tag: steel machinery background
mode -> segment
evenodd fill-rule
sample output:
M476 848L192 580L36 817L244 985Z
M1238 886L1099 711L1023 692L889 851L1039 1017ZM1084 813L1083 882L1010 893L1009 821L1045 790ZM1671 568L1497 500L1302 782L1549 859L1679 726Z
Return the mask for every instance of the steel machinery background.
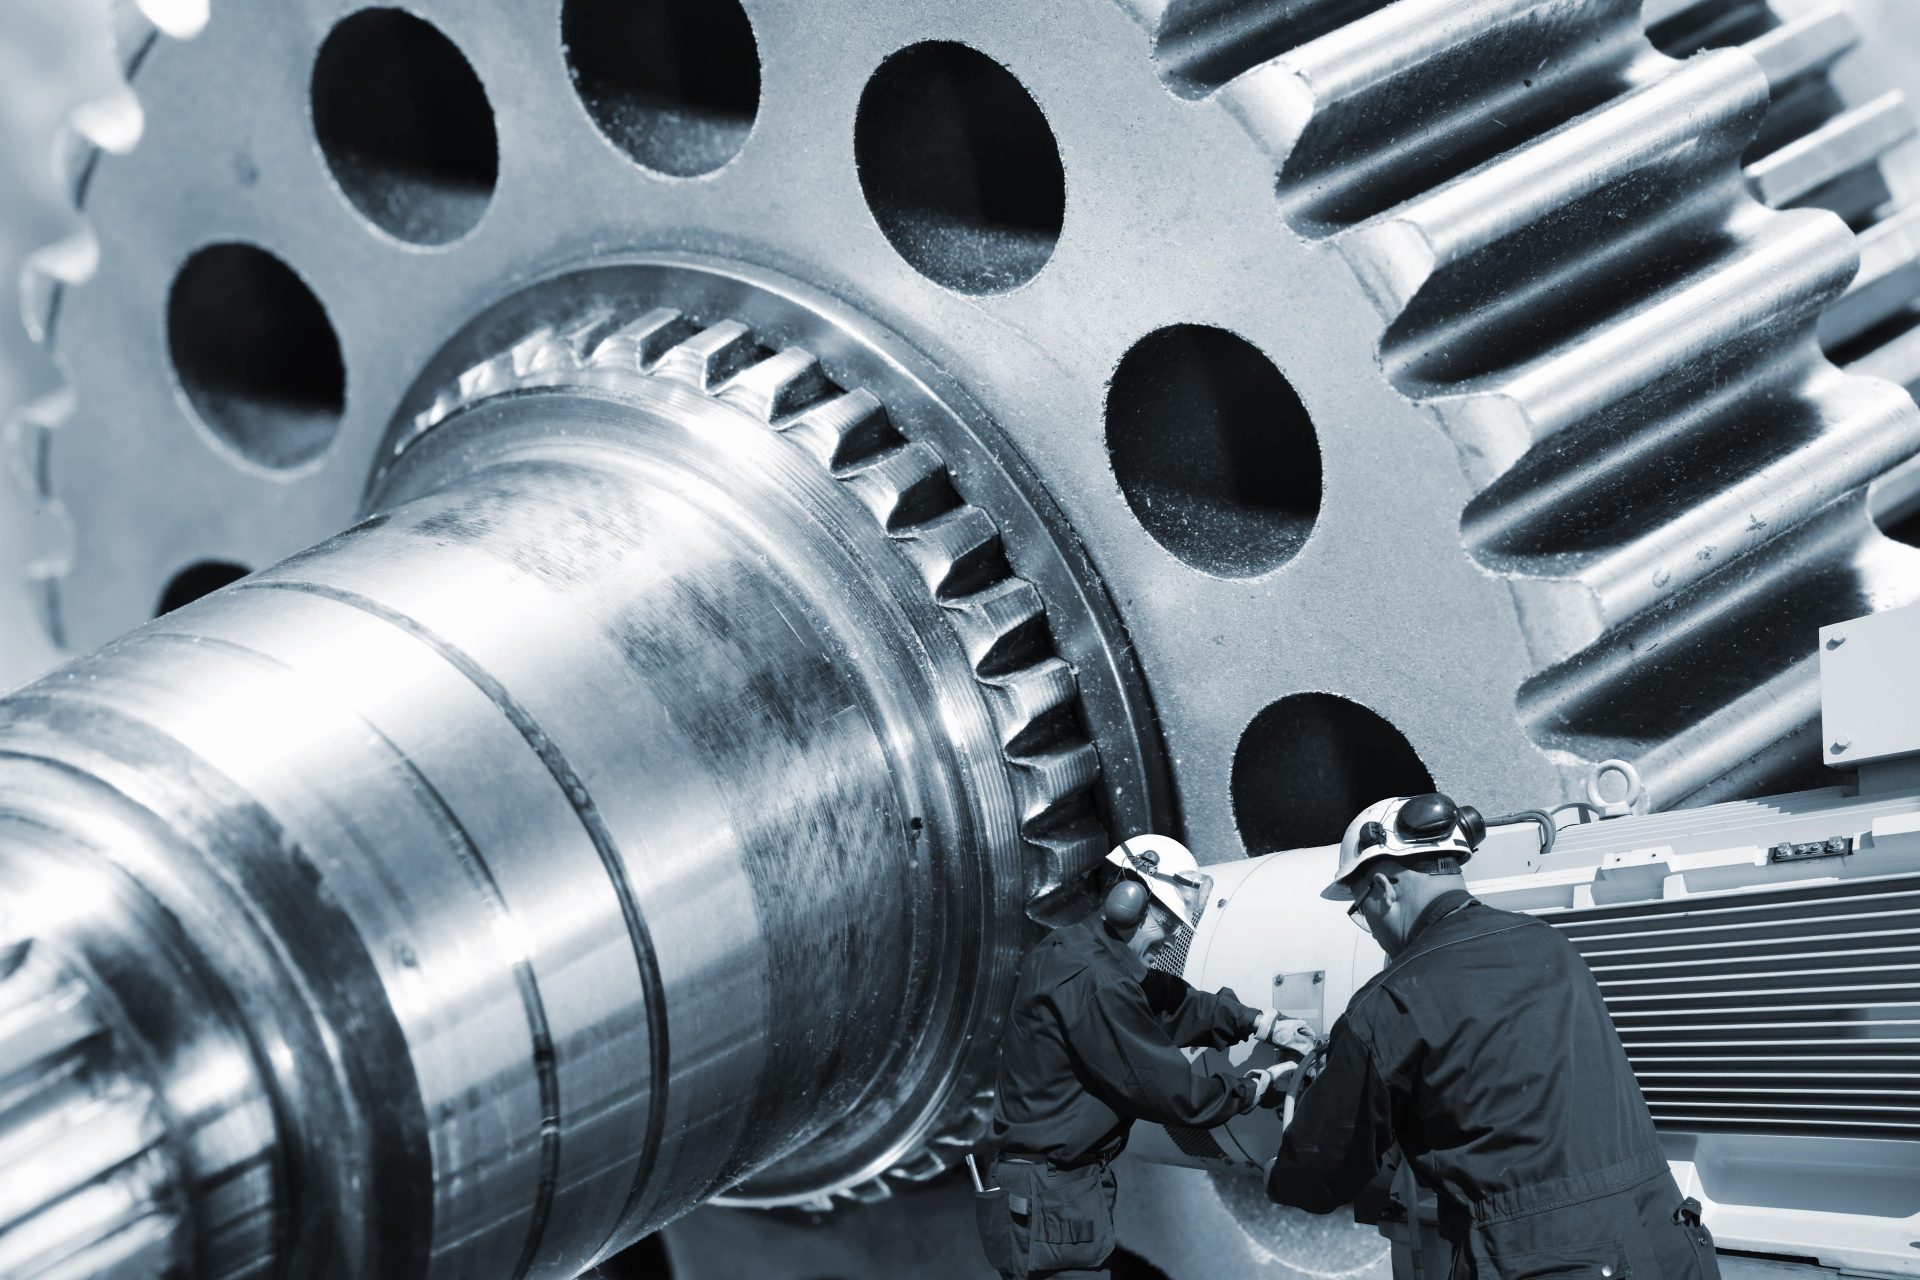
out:
M1367 800L1440 785L1498 810L1575 794L1598 759L1631 761L1657 809L1753 795L1818 776L1816 627L1919 599L1920 176L1900 82L1920 36L1907 0L1081 0L1057 4L731 0L154 3L110 10L118 63L86 59L86 10L32 3L6 12L17 122L79 98L54 187L15 167L72 213L15 201L27 328L59 369L15 359L9 436L27 486L5 512L25 593L4 642L21 680L59 653L91 653L0 703L2 1144L45 1176L9 1183L6 1244L34 1274L570 1274L669 1222L637 1264L689 1275L973 1275L978 1265L950 1164L979 1131L996 1027L1018 954L1117 831L1175 830L1210 862L1324 842ZM1361 1275L1382 1265L1372 1231L1269 1211L1239 1175L1164 1169L1130 1180L1151 1203L1122 1243L1170 1275Z

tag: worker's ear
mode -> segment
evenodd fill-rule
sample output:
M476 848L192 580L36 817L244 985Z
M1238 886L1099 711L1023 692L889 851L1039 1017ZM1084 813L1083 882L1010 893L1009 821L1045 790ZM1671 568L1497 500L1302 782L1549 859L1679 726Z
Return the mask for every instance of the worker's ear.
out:
M1375 871L1372 876L1374 883L1374 891L1380 903L1383 914L1389 911L1398 903L1398 889L1396 881L1383 872Z

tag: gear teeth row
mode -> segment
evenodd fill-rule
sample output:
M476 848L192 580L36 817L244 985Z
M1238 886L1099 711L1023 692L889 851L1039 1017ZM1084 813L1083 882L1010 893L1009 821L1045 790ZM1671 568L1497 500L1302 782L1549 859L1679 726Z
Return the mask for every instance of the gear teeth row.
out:
M1859 44L1860 34L1846 0L1811 5L1799 0L1648 0L1644 17L1653 42L1670 55L1684 56L1702 48L1737 46L1761 64L1772 85L1772 109L1747 157L1747 178L1756 198L1774 208L1819 207L1838 213L1859 233L1862 266L1849 292L1824 316L1818 333L1824 348L1837 364L1920 391L1920 306L1920 239L1914 206L1903 206L1882 167L1891 153L1916 135L1914 105L1896 91L1850 106L1830 78L1837 62Z
M842 389L804 348L766 349L748 327L730 320L704 325L663 307L626 322L598 314L570 327L542 327L496 357L466 371L399 435L395 455L474 402L509 391L570 385L615 387L632 375L665 379L744 411L810 456L864 506L916 570L960 641L992 717L1014 791L1027 869L1030 914L1043 919L1096 864L1107 843L1093 806L1101 762L1078 723L1078 687L1071 667L1054 653L1042 600L1032 584L1014 574L991 516L964 501L940 455L924 442L907 440L896 430L882 402L866 389ZM869 1203L892 1195L892 1183L926 1181L944 1172L954 1154L981 1141L991 1120L991 1091L980 1091L946 1117L923 1144L881 1176L833 1191L801 1206L824 1212L838 1199ZM976 1036L982 1072L990 1070L994 1035L991 1027Z
M1635 60L1646 53L1639 29L1639 0L1401 0L1361 7L1361 15L1249 67L1219 87L1218 94L1276 160L1280 207L1301 233L1321 237L1363 221L1613 97L1629 82ZM1243 49L1267 51L1275 41L1250 22L1242 27ZM1296 35L1309 36L1318 24L1305 23Z
M1920 284L1920 225L1901 213L1853 233L1885 197L1876 162L1915 131L1899 97L1809 113L1809 96L1858 36L1837 5L1749 22L1764 0L1648 0L1648 21L1691 46L1746 44L1677 61L1645 38L1640 0L1409 0L1269 6L1202 0L1162 5L1153 26L1160 74L1183 97L1215 96L1274 160L1279 205L1296 230L1344 259L1381 314L1381 363L1394 386L1448 430L1474 495L1462 518L1463 543L1481 565L1510 582L1536 673L1517 694L1524 721L1550 755L1635 758L1661 805L1780 761L1811 717L1811 637L1776 619L1851 615L1920 596L1920 562L1876 532L1866 511L1866 488L1920 452L1920 408L1898 388L1836 369L1825 352L1872 341ZM1877 346L1861 372L1911 359L1920 376L1920 336ZM1687 27L1738 10L1742 23Z
M0 1168L34 1170L34 1178L0 1181L0 1274L20 1280L39 1280L107 1274L171 1275L181 1265L174 1170L162 1154L163 1122L152 1094L116 1067L112 1032L95 1009L85 982L37 943L16 941L0 947L0 1134Z
M53 346L64 292L89 280L99 267L99 244L82 211L88 185L103 153L124 154L137 144L145 118L130 86L131 78L156 42L164 38L190 38L192 30L163 31L133 3L115 3L108 9L109 33L123 83L105 99L82 103L71 113L54 140L52 161L76 224L69 234L28 254L19 272L21 317L28 335L65 375L65 369ZM66 508L51 488L47 462L51 433L63 428L74 412L75 399L70 386L40 398L7 420L0 448L0 501L15 482L24 483L24 496L34 514L26 575L44 633L57 648L65 648L66 638L57 602L57 580L68 571L74 538Z

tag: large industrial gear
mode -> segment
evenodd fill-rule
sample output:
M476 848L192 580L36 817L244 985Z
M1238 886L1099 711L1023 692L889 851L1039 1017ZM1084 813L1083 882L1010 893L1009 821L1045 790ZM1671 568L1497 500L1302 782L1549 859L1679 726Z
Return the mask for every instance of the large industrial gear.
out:
M990 692L1050 713L1039 736L1001 725L1013 777L1044 757L1033 817L1047 865L1021 892L1047 899L1094 859L1080 795L1092 787L1108 826L1176 830L1204 861L1331 839L1360 803L1438 784L1497 810L1575 794L1596 759L1633 761L1658 806L1751 793L1818 775L1811 637L1816 623L1920 600L1912 514L1920 500L1920 182L1908 109L1845 59L1861 34L1848 5L1790 0L1521 0L1084 0L1058 5L891 0L357 4L219 5L202 33L178 40L124 9L119 35L146 126L128 155L72 149L72 194L100 241L98 270L30 289L30 317L74 389L67 420L27 432L30 470L72 540L44 585L45 622L62 646L91 649L169 607L331 536L373 511L396 446L488 399L592 381L594 345L657 305L698 323L647 331L705 343L698 393L737 405L783 347L803 348L761 416L788 427L827 389L897 382L930 408L893 416L898 440L972 549L1005 544L990 581L1029 584L1056 659L1030 684L996 669ZM1374 1258L1203 1176L1153 1170L1154 1225L1126 1241L1172 1275L1345 1274ZM942 1115L872 1169L745 1186L742 1200L817 1208L935 1174L979 1122L978 1060L968 1059ZM666 1235L687 1275L730 1273L703 1213ZM842 1213L841 1233L906 1201Z

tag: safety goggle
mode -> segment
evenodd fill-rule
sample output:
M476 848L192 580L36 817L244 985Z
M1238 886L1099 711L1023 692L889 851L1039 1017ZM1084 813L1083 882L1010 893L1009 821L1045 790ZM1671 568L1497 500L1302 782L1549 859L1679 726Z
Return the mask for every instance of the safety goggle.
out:
M1372 931L1366 919L1359 914L1362 907L1373 891L1373 882L1371 874L1368 875L1366 887L1351 903L1346 910L1346 916L1357 928L1371 936Z

